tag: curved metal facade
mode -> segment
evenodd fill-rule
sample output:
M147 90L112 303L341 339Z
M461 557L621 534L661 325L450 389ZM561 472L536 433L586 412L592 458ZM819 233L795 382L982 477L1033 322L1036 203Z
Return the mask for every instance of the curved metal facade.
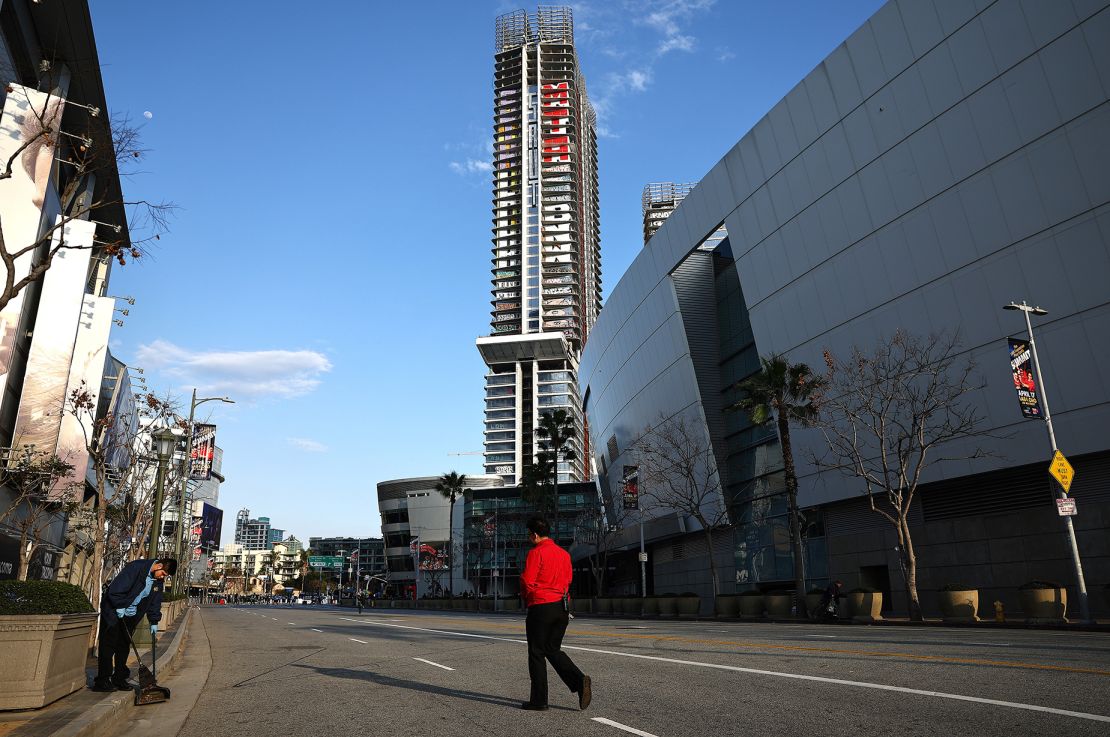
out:
M701 242L724 224L758 354L777 352L819 368L823 349L867 347L900 328L922 334L956 329L987 383L978 398L989 425L1007 435L1002 458L979 466L936 466L934 481L1047 458L1043 425L1021 420L1003 350L1005 336L1024 332L1020 314L1001 311L1002 304L1027 299L1051 311L1036 327L1059 440L1070 454L1102 453L1110 444L1110 205L1110 8L1106 2L1022 3L1012 0L971 3L890 1L798 84L711 169L643 249L610 295L585 347L578 376L593 439L598 472L624 462L623 450L636 432L663 415L687 412L706 417L708 398L699 388L695 369L699 356L674 278ZM801 503L815 505L859 496L844 479L804 478Z

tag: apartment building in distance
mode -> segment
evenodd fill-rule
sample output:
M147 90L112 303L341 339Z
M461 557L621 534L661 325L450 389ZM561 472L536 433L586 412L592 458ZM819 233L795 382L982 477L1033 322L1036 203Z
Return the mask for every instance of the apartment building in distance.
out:
M492 249L491 334L476 341L486 365L485 472L500 476L507 486L516 485L541 449L533 434L542 414L563 408L573 417L577 427L576 460L558 464L561 483L587 478L588 442L577 384L578 356L601 305L600 236L598 206L596 117L588 98L574 44L573 13L569 7L541 6L534 14L519 10L496 18L495 31L493 136L494 150Z

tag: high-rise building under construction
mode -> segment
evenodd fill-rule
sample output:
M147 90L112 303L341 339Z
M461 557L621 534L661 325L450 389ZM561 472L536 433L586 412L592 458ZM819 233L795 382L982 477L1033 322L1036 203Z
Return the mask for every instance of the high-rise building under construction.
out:
M515 485L542 449L534 434L542 414L564 408L576 423L575 460L559 462L559 481L576 481L588 478L588 442L577 384L578 357L601 304L600 235L598 209L596 121L574 47L572 9L540 5L535 15L522 10L497 17L495 31L493 138L492 314L490 335L476 341L486 365L485 470Z

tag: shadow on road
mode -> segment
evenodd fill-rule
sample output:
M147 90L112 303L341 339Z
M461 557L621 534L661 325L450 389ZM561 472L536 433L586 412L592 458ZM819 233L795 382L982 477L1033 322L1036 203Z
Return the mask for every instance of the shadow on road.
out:
M306 669L327 676L365 681L387 687L407 689L424 693L468 700L516 709L520 707L522 700L482 693L442 687L420 682L401 679L370 671L341 668L330 668L297 663L293 667ZM550 709L574 711L574 709L552 705Z

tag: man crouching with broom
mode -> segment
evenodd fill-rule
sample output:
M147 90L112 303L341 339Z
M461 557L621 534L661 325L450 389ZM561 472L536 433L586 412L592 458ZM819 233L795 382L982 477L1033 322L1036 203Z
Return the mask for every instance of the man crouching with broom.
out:
M178 562L172 558L156 559L140 559L127 564L105 588L101 599L97 674L91 687L93 691L133 690L128 681L131 672L127 665L131 636L144 614L149 621L152 635L156 634L160 620L164 579L176 573Z

